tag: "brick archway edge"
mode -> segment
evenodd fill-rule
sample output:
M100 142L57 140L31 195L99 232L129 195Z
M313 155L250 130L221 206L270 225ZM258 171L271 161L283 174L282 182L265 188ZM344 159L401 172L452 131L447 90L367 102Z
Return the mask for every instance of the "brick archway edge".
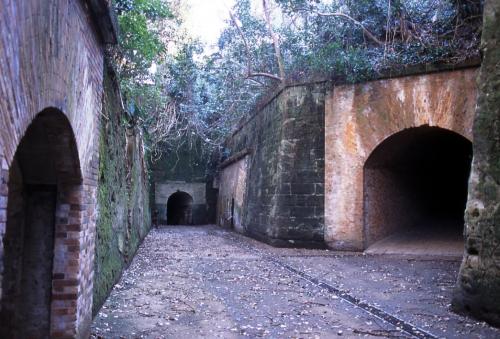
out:
M34 0L20 1L0 0L2 10L0 50L0 67L2 71L0 82L0 159L1 166L0 183L0 240L4 236L7 214L8 180L9 170L16 150L26 130L38 113L49 107L64 113L75 137L76 150L81 174L81 184L66 183L62 192L63 197L57 211L58 225L66 230L66 237L57 238L56 243L75 255L63 258L56 248L56 267L64 267L64 272L54 273L54 286L57 290L54 307L59 315L53 323L52 337L88 337L91 319L94 245L95 241L95 206L98 164L98 125L102 102L103 46L85 2L80 0L51 0L50 5L43 1ZM3 244L0 248L0 263L3 256Z

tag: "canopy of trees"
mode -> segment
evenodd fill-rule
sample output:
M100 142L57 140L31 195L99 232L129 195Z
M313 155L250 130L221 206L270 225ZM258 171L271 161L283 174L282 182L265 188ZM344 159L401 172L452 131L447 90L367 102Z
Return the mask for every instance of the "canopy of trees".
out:
M209 54L205 46L180 28L182 20L178 10L181 0L115 0L120 29L120 45L113 53L129 118L128 123L140 124L153 159L183 146L193 147L202 152L218 150L233 126L252 109L259 97L279 86L290 82L321 78L347 82L357 82L375 77L386 69L403 68L409 65L438 62L455 64L478 56L483 5L481 0L237 0L219 40L216 51Z

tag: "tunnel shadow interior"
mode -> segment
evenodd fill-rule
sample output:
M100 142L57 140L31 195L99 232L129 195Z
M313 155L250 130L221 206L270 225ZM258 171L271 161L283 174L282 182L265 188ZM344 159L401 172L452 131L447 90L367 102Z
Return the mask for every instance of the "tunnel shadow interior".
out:
M472 143L457 133L437 127L424 126L405 130L391 136L378 145L366 161L364 168L364 240L367 253L429 254L459 256L463 254L463 239L464 213L467 197L467 190L472 158Z
M4 247L2 293L0 319L0 336L7 338L21 338L50 337L54 306L53 301L53 278L55 271L56 233L60 233L62 226L58 226L58 207L68 206L66 194L72 189L80 190L82 181L76 144L71 126L63 113L54 109L46 109L37 115L29 126L17 149L9 171L6 232L3 241ZM58 251L62 256L66 252L59 247Z
M167 225L193 225L193 198L187 192L177 191L171 195L168 199L167 204Z

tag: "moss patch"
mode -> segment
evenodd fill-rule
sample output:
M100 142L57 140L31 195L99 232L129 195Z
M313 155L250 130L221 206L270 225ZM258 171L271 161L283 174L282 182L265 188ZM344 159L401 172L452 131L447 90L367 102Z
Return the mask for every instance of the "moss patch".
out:
M127 267L141 242L147 234L151 225L149 207L149 187L140 137L136 137L134 131L126 128L122 121L122 113L119 102L118 93L113 78L105 70L104 79L103 116L101 120L101 127L99 143L99 153L100 157L98 190L97 195L98 216L96 226L95 272L93 296L93 314L96 314L106 299L115 283L119 280L123 269Z

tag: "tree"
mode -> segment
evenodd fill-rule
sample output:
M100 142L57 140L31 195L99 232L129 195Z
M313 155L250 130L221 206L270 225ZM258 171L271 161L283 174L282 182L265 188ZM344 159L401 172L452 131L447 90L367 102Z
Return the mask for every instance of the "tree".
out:
M431 62L455 63L478 55L482 5L482 0L345 0L332 1L312 0L237 0L230 13L230 18L219 38L217 52L207 55L202 44L177 27L181 20L176 12L179 0L118 0L117 4L121 30L121 47L123 51L117 61L122 79L122 85L131 121L142 127L152 153L161 155L187 145L207 154L219 149L231 129L252 110L259 98L281 84L291 81L325 78L354 82L372 78L384 70ZM174 51L167 52L167 43L175 44ZM157 73L149 72L152 65L157 65ZM260 4L261 10L254 9L255 4Z

